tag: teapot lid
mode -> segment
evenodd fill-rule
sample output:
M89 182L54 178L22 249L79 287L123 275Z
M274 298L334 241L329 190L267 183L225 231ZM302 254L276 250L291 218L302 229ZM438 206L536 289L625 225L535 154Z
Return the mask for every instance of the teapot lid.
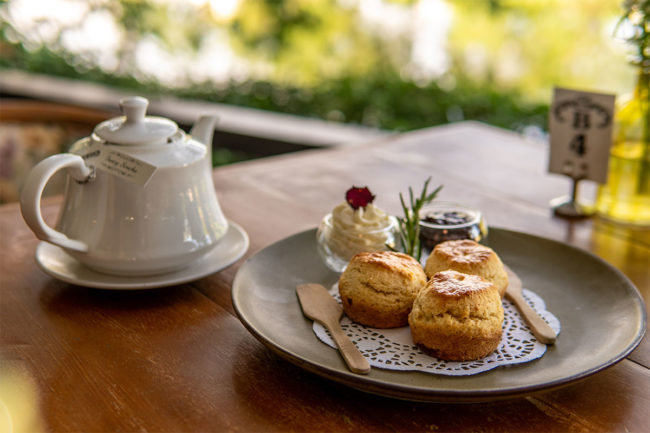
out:
M178 125L174 122L166 118L150 116L145 116L147 107L150 102L145 98L136 96L120 99L120 106L124 116L110 119L99 124L94 131L97 136L106 141L112 144L125 145L130 146L163 144L178 131Z

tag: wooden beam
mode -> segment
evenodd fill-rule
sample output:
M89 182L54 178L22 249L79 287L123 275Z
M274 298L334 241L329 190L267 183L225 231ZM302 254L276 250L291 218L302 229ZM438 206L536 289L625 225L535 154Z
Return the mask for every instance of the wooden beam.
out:
M185 127L189 126L203 113L216 113L220 119L217 136L228 141L221 144L227 147L247 149L260 156L315 147L349 145L364 142L391 135L391 132L355 125L343 124L334 122L204 101L183 99L159 95L145 95L150 101L149 113L170 118ZM32 74L21 70L0 70L0 93L4 96L17 96L90 108L115 111L120 98L133 95L134 92L89 82L49 76Z

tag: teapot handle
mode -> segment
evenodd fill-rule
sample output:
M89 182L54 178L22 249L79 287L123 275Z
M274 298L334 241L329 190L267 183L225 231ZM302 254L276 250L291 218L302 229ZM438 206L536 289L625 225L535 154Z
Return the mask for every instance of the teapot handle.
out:
M91 179L94 172L92 168L88 167L80 156L68 153L51 156L38 163L31 171L23 187L20 199L21 211L24 219L29 227L35 234L37 238L67 249L82 252L88 252L88 245L82 241L70 239L64 234L48 226L43 219L40 208L42 193L48 181L59 170L66 168L69 175L76 181L85 182Z

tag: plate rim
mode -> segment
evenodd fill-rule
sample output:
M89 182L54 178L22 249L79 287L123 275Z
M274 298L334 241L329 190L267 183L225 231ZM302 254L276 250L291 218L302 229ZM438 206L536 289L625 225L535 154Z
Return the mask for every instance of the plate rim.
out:
M175 272L143 277L132 276L124 277L107 274L107 278L124 279L124 282L107 282L82 280L66 276L56 272L44 264L41 257L45 248L58 251L72 261L79 264L77 260L65 252L61 247L42 241L38 243L34 256L36 263L40 269L52 278L71 284L94 289L105 290L120 290L125 291L158 289L188 283L200 279L229 267L243 257L250 247L250 240L246 231L238 224L228 219L229 226L226 235L231 229L242 243L242 247L225 260L210 266L202 267L204 259L209 259L210 255L216 253L222 244L218 243L213 249L200 258L200 262L194 264ZM99 275L104 275L98 272L88 269L89 272ZM137 280L141 278L141 283Z
M266 338L246 319L246 314L239 305L237 292L244 289L240 289L243 272L256 257L272 246L296 237L307 236L309 232L315 233L317 229L312 228L295 233L270 244L259 250L245 261L238 270L231 287L231 297L234 310L241 323L253 336L273 352L301 368L325 378L359 390L383 396L413 401L457 403L470 403L501 400L527 396L560 388L578 382L618 363L633 351L641 342L646 332L647 324L647 308L639 290L625 274L605 260L591 252L565 242L525 232L490 225L490 230L497 230L511 235L532 237L540 241L553 243L587 256L615 273L631 291L631 298L641 311L641 315L636 334L627 347L593 367L581 372L542 383L531 385L512 386L508 388L472 390L452 389L436 389L427 387L390 383L351 373L343 368L336 368L306 359ZM416 374L429 374L420 372L409 372Z

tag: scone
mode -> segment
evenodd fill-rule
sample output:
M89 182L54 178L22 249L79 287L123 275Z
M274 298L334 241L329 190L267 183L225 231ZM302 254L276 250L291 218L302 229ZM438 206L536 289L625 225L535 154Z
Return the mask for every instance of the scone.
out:
M430 278L438 272L446 270L454 270L463 273L480 276L495 285L501 297L504 296L508 283L508 277L502 262L496 253L490 248L471 240L454 240L440 243L432 251L425 264L425 273Z
M479 359L485 357L497 348L501 340L504 315L501 299L494 285L480 277L449 270L434 274L427 286L418 293L409 316L409 325L414 342L427 352L443 360L456 361L466 361Z
M340 277L339 282L339 290L344 311L350 319L361 324L378 328L390 328L408 325L408 315L411 310L413 302L418 291L426 285L427 278L420 264L412 257L401 253L385 251L381 252L363 252L354 256Z

